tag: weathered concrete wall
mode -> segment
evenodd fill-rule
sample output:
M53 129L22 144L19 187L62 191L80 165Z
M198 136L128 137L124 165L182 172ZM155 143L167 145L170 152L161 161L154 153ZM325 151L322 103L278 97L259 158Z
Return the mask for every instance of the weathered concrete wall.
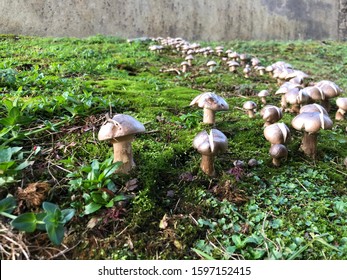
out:
M347 34L341 30L343 17L340 8L340 2L347 2L342 0L179 0L15 0L0 0L0 33L47 36L71 36L84 37L97 34L114 35L129 38L143 36L178 36L190 40L195 40L268 39L336 39Z

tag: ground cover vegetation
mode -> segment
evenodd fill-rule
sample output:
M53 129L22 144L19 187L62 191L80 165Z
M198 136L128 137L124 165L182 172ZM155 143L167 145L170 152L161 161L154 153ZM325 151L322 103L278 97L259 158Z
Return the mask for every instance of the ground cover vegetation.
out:
M194 54L194 59L187 71L182 71L181 64L185 57L181 49L161 44L162 40L127 40L114 37L98 36L83 39L71 38L48 38L2 35L0 41L0 241L0 259L347 259L347 170L344 161L347 156L346 118L335 122L336 99L331 99L329 115L333 123L332 129L319 131L317 153L313 160L299 149L303 133L290 126L295 113L284 111L282 121L290 129L291 139L286 145L289 154L275 167L269 154L270 144L264 137L264 122L259 112L264 106L257 94L262 90L268 90L267 103L280 107L281 95L275 94L281 85L267 73L261 75L252 67L248 78L241 67L231 73L226 65L226 49L260 59L259 65L268 66L282 60L309 75L308 84L324 80L332 81L342 89L341 97L345 97L347 86L346 72L347 46L345 42L323 41L262 42L258 41L199 42L201 47L224 45L224 53ZM193 139L201 131L211 129L211 125L203 123L202 109L188 105L196 96L205 92L215 92L229 104L229 110L216 113L216 127L228 138L228 149L215 157L215 177L207 176L200 168L201 155L192 147ZM111 143L98 141L98 131L105 122L107 112L110 117L117 113L130 115L145 125L146 131L136 136L132 144L136 167L128 174L117 173L120 163L114 163ZM244 101L254 101L257 105L255 116L251 119L243 108ZM211 59L217 62L212 72L205 64ZM158 50L148 48L154 45L164 45Z

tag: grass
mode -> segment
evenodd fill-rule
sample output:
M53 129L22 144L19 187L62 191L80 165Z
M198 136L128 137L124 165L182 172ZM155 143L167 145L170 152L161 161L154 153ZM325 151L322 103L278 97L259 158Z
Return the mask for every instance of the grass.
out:
M1 225L6 235L23 244L16 252L16 258L49 259L241 259L347 259L347 172L342 160L347 157L346 120L335 122L332 131L320 131L317 161L312 161L299 151L301 134L289 126L294 114L285 113L282 121L291 129L292 139L288 146L289 152L288 159L279 167L272 166L268 152L270 145L263 136L263 122L258 112L255 119L250 119L241 108L245 100L252 100L262 107L256 93L267 88L271 93L268 103L279 105L280 97L274 94L279 85L267 75L263 76L253 75L247 80L240 71L232 75L217 56L213 57L219 64L215 72L209 73L205 66L208 58L196 56L192 72L178 74L167 69L178 68L183 57L167 49L160 53L150 52L148 46L157 42L145 41L129 43L121 38L98 36L83 39L71 38L48 38L0 35L0 153L0 199L12 194L18 201L17 214L39 210L30 206L30 195L18 197L18 192L33 183L46 182L51 186L43 199L65 208L72 208L77 211L71 222L67 223L62 245L53 246L45 233L38 232L22 234L9 227L9 220L1 217ZM347 45L343 42L327 41L294 41L290 42L233 41L229 42L200 42L202 46L223 46L258 57L264 66L282 60L311 75L313 81L332 80L343 89L347 89L346 70ZM94 171L100 174L110 166L105 163L113 155L109 143L97 141L97 133L107 114L123 113L131 115L144 124L147 132L136 137L133 146L136 168L128 175L115 174L107 178L91 180ZM200 155L192 148L192 141L197 133L210 127L202 123L202 110L188 106L194 97L204 91L214 91L228 102L231 110L217 113L216 127L228 137L228 151L216 158L217 177L210 178L200 171ZM98 190L107 188L123 199L117 201L103 193L102 207L89 215L83 211ZM5 259L9 257L16 246L2 246L1 258ZM253 157L260 163L254 167L246 166ZM332 99L330 116L333 120L336 107ZM244 161L246 165L236 168L233 163L237 160ZM4 158L10 147L16 152ZM1 240L8 243L1 232Z

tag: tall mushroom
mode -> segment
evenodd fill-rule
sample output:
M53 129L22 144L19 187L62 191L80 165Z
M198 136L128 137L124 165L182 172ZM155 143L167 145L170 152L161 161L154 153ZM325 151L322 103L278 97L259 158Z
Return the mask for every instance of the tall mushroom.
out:
M210 124L215 124L215 112L218 111L224 111L229 109L229 106L227 102L221 97L212 92L207 92L201 94L194 98L190 104L190 106L197 106L204 109L203 110L204 114L203 115L203 123Z
M215 70L217 63L215 61L211 60L212 61L208 61L206 65L209 69L210 74L211 73Z
M247 113L250 118L254 118L255 116L255 110L257 106L255 102L253 101L246 101L243 105L243 109L245 109Z
M227 137L220 131L216 129L211 129L210 134L208 134L205 130L197 134L193 141L193 147L198 150L198 151L202 156L200 166L203 172L209 176L213 178L216 174L214 164L214 157L218 154L226 151L228 144Z
M101 127L98 134L98 139L101 141L109 140L113 145L114 153L114 162L121 162L123 163L117 171L117 172L121 173L128 174L133 167L135 167L135 163L133 159L132 147L131 143L134 139L135 134L144 132L145 128L142 123L141 123L134 118L128 115L122 114L117 114L112 118L107 118L107 122L103 125Z
M309 112L305 111L307 112L302 112L293 119L291 123L295 130L304 131L304 135L301 144L301 149L303 150L304 154L316 160L317 154L317 137L320 129L332 129L333 123L329 116L322 111L320 112L315 111L313 112Z

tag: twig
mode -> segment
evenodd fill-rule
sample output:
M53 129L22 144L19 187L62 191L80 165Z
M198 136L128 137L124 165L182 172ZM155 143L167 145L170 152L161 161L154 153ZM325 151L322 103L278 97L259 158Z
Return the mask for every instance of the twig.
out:
M296 178L295 177L296 180L300 185L306 192L309 192L301 182Z

